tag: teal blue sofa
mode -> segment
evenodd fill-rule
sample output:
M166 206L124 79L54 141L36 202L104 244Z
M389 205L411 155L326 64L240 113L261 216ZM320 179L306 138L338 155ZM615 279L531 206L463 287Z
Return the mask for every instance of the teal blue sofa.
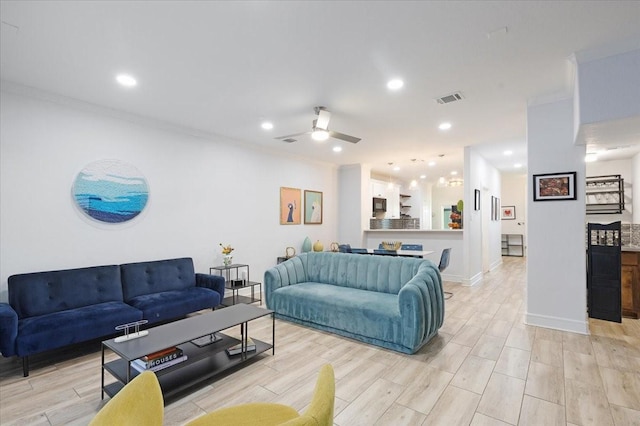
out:
M444 301L441 276L437 268L431 261L423 259L382 256L366 256L348 253L310 252L296 256L266 271L264 277L266 307L273 310L277 318L308 326L407 354L415 353L436 334L444 319Z

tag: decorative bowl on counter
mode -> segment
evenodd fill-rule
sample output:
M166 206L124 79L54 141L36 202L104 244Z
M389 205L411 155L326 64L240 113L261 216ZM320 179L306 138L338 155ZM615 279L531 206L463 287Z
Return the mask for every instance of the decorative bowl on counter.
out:
M384 241L381 243L383 248L387 250L394 250L396 251L400 249L402 245L402 242L397 241L395 242L386 242Z

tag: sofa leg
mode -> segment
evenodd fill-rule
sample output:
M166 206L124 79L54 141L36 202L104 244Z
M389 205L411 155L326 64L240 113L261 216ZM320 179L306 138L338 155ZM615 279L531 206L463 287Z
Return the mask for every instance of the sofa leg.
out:
M23 358L22 356L23 373L23 377L28 377L29 373L29 367L28 358L29 357L25 356Z

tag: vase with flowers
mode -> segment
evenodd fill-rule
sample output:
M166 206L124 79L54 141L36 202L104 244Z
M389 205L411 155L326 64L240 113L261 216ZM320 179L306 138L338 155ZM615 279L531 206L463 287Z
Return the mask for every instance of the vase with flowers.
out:
M232 253L234 249L231 245L227 244L228 245L224 245L221 243L219 244L222 250L223 258L223 262L224 266L230 266L232 263L232 258L231 253Z

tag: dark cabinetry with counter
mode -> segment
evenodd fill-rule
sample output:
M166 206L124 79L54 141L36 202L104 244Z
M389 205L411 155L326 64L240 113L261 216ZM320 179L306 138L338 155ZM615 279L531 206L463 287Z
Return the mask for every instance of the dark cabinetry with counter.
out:
M621 268L621 289L622 315L625 317L636 318L640 318L640 252L630 251L622 251Z

